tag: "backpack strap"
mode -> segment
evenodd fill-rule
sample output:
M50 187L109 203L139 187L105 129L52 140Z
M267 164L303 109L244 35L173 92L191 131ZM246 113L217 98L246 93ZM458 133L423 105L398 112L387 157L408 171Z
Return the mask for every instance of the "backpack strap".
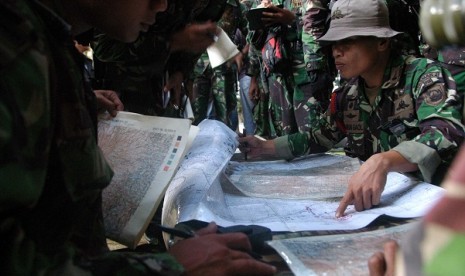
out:
M337 90L333 92L332 93L330 103L330 112L331 116L335 121L338 128L342 133L346 134L347 130L343 120L343 112L341 107L342 99L342 92L341 90Z

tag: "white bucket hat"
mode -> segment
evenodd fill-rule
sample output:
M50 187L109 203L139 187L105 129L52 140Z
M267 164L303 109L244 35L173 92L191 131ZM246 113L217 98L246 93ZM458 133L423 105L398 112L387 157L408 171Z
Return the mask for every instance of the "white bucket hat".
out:
M381 38L385 38L392 37L400 33L390 28L389 21L389 16L388 9L384 1L385 0L337 0L331 10L331 17L330 26L326 34L316 40L322 42L334 42L355 36L373 36Z

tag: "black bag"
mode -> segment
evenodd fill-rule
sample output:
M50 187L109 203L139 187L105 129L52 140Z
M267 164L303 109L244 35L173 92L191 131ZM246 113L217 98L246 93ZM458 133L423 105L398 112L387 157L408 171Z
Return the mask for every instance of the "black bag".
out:
M283 73L291 69L291 60L289 56L288 51L287 42L285 37L285 33L283 32L281 27L273 29L271 29L268 33L266 40L261 52L263 61L265 66L266 73Z
M258 30L253 30L251 36L251 43L254 48L258 50L261 50L263 47L265 43L267 36L267 30L265 29L256 29Z

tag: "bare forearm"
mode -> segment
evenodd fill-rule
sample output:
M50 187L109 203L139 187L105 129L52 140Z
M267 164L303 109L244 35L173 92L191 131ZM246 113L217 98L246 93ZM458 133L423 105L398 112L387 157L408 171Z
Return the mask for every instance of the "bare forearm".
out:
M387 172L410 172L418 170L418 165L409 161L405 158L398 152L391 149L390 151L379 153L372 156L370 161L373 161L377 163Z

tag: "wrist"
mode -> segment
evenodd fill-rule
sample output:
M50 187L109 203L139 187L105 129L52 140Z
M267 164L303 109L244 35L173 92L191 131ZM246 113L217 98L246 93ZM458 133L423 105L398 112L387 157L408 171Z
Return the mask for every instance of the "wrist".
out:
M378 153L371 156L366 162L366 163L370 163L375 166L376 166L377 170L379 170L387 174L388 172L392 171L393 166L393 162L389 156L388 152L381 152L383 153Z

